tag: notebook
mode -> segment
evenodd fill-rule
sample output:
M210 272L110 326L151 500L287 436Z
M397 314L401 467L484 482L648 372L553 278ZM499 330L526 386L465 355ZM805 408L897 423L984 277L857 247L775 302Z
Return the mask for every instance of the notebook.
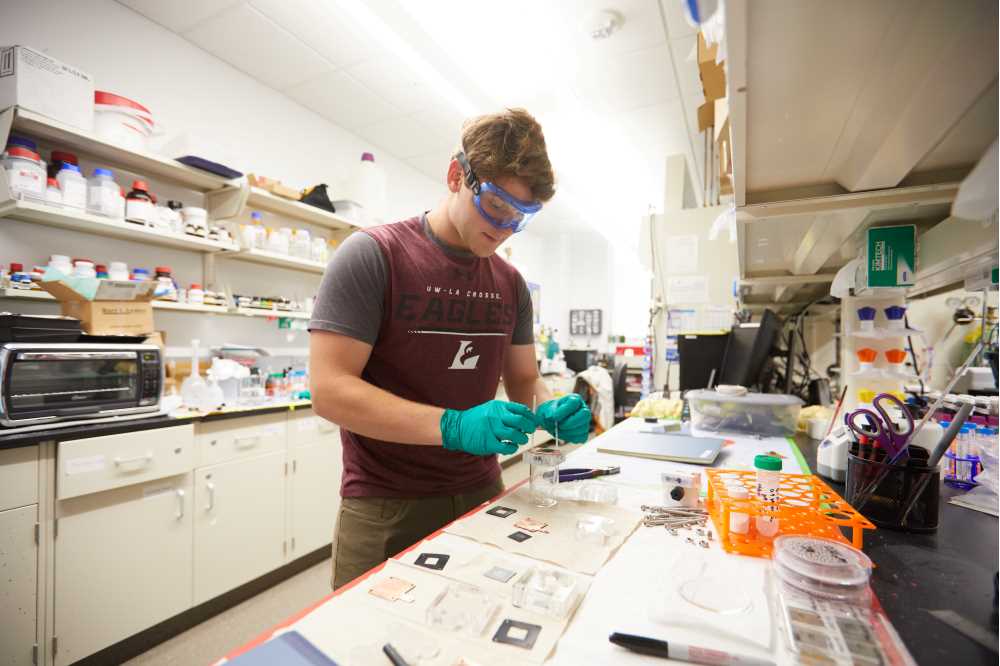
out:
M724 439L701 437L681 434L640 432L638 433L628 433L609 441L601 442L597 448L598 452L658 460L679 462L702 465L710 465L714 463L723 445Z
M335 662L327 657L297 631L288 631L226 662L227 666L337 666Z

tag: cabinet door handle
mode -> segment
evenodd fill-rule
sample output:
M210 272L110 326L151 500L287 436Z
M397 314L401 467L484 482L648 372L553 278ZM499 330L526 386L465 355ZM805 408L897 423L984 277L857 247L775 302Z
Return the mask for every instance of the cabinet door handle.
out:
M297 459L293 459L292 462L292 472L295 473L297 472Z
M260 442L261 438L259 435L256 435L247 437L237 438L234 441L235 448L240 449L246 449L254 447Z
M126 465L132 463L140 463L147 464L153 460L153 455L152 451L148 451L143 455L130 458L115 457L113 461L116 466Z
M185 503L185 491L182 489L177 489L176 494L178 501L178 511L175 517L179 520L182 519L184 515Z
M214 509L215 499L215 484L210 482L206 483L206 489L208 493L208 503L205 508L206 512L210 512Z

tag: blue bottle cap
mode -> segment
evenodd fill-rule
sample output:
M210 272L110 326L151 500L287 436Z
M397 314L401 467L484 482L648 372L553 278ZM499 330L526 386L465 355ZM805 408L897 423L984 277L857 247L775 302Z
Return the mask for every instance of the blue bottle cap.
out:
M263 214L257 211L253 211L252 213L251 211L251 219L259 221L263 219Z
M34 152L37 152L37 144L35 141L28 138L15 135L8 135L7 143L7 147L16 146L27 148Z
M79 166L67 162L63 162L61 165L60 171L67 170L81 174Z
M875 308L866 306L858 309L857 312L859 320L866 321L872 321L875 319L877 312Z
M903 318L906 311L906 307L894 306L896 305L885 308L884 310L886 317L891 320L898 320Z
M104 176L113 177L113 173L111 170L103 168L96 168L92 171L94 176Z

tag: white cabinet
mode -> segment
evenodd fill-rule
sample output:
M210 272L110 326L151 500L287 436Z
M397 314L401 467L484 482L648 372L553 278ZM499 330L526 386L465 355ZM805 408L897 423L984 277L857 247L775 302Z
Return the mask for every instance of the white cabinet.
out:
M290 467L287 520L290 552L292 558L306 554L331 543L333 531L340 504L340 487L342 476L342 451L339 429L336 425L316 416L312 410L297 410L288 416L288 455Z
M0 583L0 664L7 666L29 665L33 663L33 648L37 641L37 563L38 547L35 540L35 529L38 509L37 504L0 512L0 573L3 579Z
M339 436L328 436L319 441L290 449L288 454L290 459L289 508L288 514L291 557L295 557L306 554L331 542L335 523L340 504L340 485L342 473L341 446Z
M58 503L55 545L55 605L54 632L58 640L55 662L56 666L73 662L183 611L192 605L192 475L182 475L67 499Z
M280 450L252 458L240 459L195 470L194 545L194 603L198 604L232 589L282 565L287 555L287 544L284 538L286 451Z
M16 508L38 503L39 446L31 446L8 449L0 449L0 510Z

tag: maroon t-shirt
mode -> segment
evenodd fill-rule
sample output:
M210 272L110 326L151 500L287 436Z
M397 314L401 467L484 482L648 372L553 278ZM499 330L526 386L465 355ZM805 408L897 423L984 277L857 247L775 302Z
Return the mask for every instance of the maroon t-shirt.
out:
M512 344L531 344L530 302L523 280L512 265L495 255L485 259L451 249L433 237L428 224L420 217L355 233L334 256L323 280L310 328L340 332L373 344L372 352L361 378L404 399L446 408L466 409L495 398L507 348ZM344 471L341 492L343 497L392 497L411 498L460 494L494 482L501 472L495 456L476 456L439 447L384 442L342 429ZM374 340L356 316L345 315L344 309L361 309L361 322L382 311ZM367 285L383 283L382 293L356 294ZM381 256L373 256L371 238Z

